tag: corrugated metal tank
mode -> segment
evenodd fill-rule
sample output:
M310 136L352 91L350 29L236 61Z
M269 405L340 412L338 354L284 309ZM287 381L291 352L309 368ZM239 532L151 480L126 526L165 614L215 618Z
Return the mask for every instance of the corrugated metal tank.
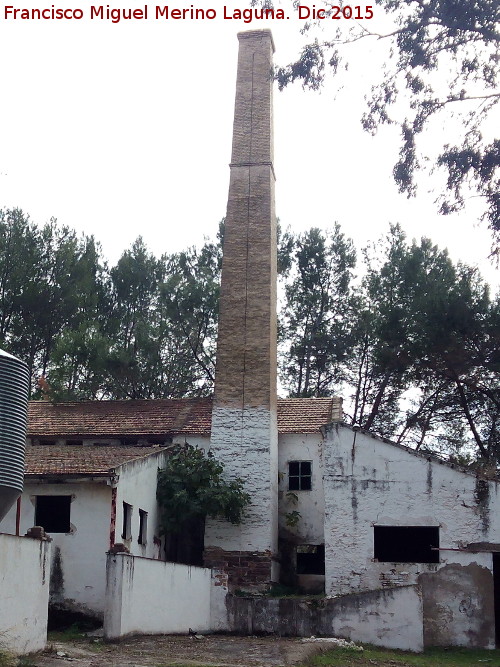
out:
M23 491L25 445L26 441L27 411L29 388L29 372L26 364L10 354L0 350L0 522Z

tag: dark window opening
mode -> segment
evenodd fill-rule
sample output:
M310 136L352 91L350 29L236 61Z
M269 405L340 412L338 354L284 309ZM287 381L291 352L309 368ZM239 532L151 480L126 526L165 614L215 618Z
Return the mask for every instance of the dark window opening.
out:
M320 545L301 545L297 546L296 561L297 574L325 575L325 549L324 544Z
M42 445L55 446L56 444L56 440L50 439L44 439L40 438L39 440L39 444Z
M67 445L74 446L82 446L83 444L83 440L67 440L66 443Z
M67 495L47 496L36 496L35 517L35 525L42 526L47 533L69 533L71 528L70 521L70 514L71 496Z
M139 529L138 544L145 545L147 541L147 521L148 513L140 508L139 511Z
M493 561L493 585L494 607L495 627L496 643L496 647L500 648L500 553L492 553Z
M289 490L293 491L296 490L311 490L312 486L312 461L292 461L288 463L289 471Z
M431 563L439 563L439 527L423 526L374 526L374 558L380 562Z
M122 539L129 540L131 539L131 530L132 510L132 506L124 501L123 503L123 516L122 535Z

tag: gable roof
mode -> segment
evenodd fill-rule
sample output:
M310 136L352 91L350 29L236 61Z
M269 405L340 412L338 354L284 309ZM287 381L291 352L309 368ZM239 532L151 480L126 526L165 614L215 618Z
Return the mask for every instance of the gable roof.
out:
M116 468L128 462L149 457L163 452L166 448L150 446L145 447L135 446L131 447L121 446L102 446L66 445L62 446L46 445L39 445L26 447L25 473L26 477L46 475L83 476L100 476L107 477L114 473Z
M28 437L97 437L118 438L122 437L169 436L180 434L209 436L211 429L212 398L195 398L191 399L90 401L58 403L54 404L47 401L30 401L28 409ZM278 433L317 433L320 427L332 421L332 412L339 399L330 398L310 399L278 399Z

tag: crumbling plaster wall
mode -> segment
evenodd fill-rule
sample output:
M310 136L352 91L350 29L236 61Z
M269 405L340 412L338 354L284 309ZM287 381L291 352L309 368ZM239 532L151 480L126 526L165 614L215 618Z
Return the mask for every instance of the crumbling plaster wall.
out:
M425 646L472 646L490 649L495 648L494 603L492 594L491 569L491 554L482 554L475 555L475 562L467 562L468 558L461 558L461 554L457 554L457 562L444 565L437 572L423 574L420 579L423 597L423 630Z
M340 424L331 424L324 428L325 438L324 462L326 569L326 592L332 596L419 583L423 591L425 643L459 644L489 648L494 645L492 553L476 553L460 550L470 543L500 543L500 518L498 508L498 483L478 478L473 474L440 462L428 456L412 452L365 433L353 430ZM439 526L440 551L438 563L413 563L379 562L374 560L374 525L391 526Z
M243 634L273 633L282 636L335 636L359 642L366 642L382 646L420 652L423 648L422 619L422 600L419 586L404 586L397 588L373 591L334 598L296 598L242 597L229 595L227 601L228 616L231 630Z
M458 562L456 549L473 542L500 542L500 515L495 509L498 503L498 484L477 479L475 475L451 467L424 455L420 455L361 432L357 432L340 424L331 424L325 428L324 474L326 565L326 593L340 594L389 586L415 583L422 573L433 572L450 563L478 562L481 558L471 553L461 554ZM440 564L407 563L378 563L373 560L373 528L374 524L392 526L440 526Z

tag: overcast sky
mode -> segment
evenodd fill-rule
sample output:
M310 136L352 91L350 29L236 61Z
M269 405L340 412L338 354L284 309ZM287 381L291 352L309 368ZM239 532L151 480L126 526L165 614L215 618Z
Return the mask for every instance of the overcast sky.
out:
M0 206L21 208L40 224L55 216L59 222L93 235L102 243L105 256L113 263L140 233L157 255L202 242L204 235L214 236L220 219L224 216L227 196L238 39L239 30L272 28L276 47L275 62L283 64L295 55L303 39L298 33L302 24L291 11L289 20L246 23L222 18L222 5L201 1L195 7L215 7L219 16L213 21L154 20L154 4L148 4L150 19L117 23L89 19L90 0L54 1L56 7L83 8L86 18L79 21L5 20L5 4L0 0L0 42L2 107L0 129ZM437 244L448 247L453 258L479 265L484 276L497 285L498 273L489 262L490 237L484 226L477 226L477 210L445 218L437 215L435 202L440 182L438 176L421 180L418 199L409 200L398 194L391 175L398 149L398 133L390 127L373 138L362 132L360 124L364 95L384 63L385 52L367 46L355 50L341 92L332 83L320 93L303 92L299 85L275 94L275 169L277 177L277 213L283 226L299 231L313 226L330 227L336 220L360 248L386 231L390 222L400 222L410 237L428 236ZM16 0L16 7L51 7L51 2ZM145 7L127 0L113 3L109 7ZM190 3L178 3L170 7L190 7Z

